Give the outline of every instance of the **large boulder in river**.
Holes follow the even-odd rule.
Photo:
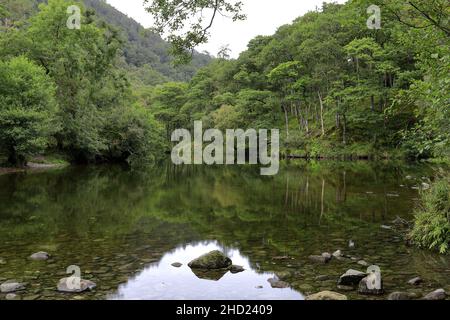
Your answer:
[[[224,269],[229,268],[232,264],[231,259],[226,256],[221,252],[216,250],[203,255],[198,258],[191,261],[188,266],[193,269],[209,269],[207,270],[216,269]]]
[[[359,284],[362,279],[364,279],[367,275],[366,273],[358,271],[358,270],[349,269],[345,274],[341,275],[338,281],[338,285],[353,286],[355,286]]]
[[[342,294],[331,291],[323,291],[306,297],[306,300],[347,300],[347,296],[346,296]]]
[[[75,277],[66,277],[68,278],[63,278],[58,282],[57,286],[57,290],[61,292],[72,293],[78,293],[86,291],[95,289],[97,285],[93,282],[89,280],[80,279]]]

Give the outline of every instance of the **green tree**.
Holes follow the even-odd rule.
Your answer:
[[[45,70],[24,57],[17,57],[5,62],[0,62],[0,152],[7,153],[9,164],[17,166],[25,166],[28,157],[43,151],[51,141],[51,136],[58,128],[56,120],[57,105],[55,99],[55,86],[50,77],[46,75]]]

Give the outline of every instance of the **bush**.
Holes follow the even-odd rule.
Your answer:
[[[421,206],[415,211],[415,223],[411,235],[413,242],[420,247],[436,250],[443,254],[448,252],[450,248],[450,175],[439,179],[433,184],[430,190],[423,191],[421,195]]]

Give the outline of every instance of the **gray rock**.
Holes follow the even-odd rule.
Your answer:
[[[414,295],[410,294],[406,292],[394,292],[390,294],[389,294],[387,298],[389,300],[410,300],[414,298]]]
[[[61,292],[74,293],[78,293],[86,291],[90,291],[96,288],[96,284],[93,282],[89,280],[80,279],[79,285],[74,281],[75,277],[71,278],[63,278],[58,282],[57,286],[57,290]]]
[[[444,289],[438,289],[426,295],[421,299],[426,300],[445,300],[446,298],[446,293]]]
[[[323,291],[318,293],[317,293],[306,297],[306,300],[347,300],[347,296],[346,296],[342,294],[330,291]]]
[[[188,264],[189,267],[193,269],[219,269],[228,268],[232,265],[232,261],[221,252],[217,250],[215,250],[199,257],[199,258],[195,259]]]
[[[361,260],[357,262],[359,265],[366,267],[367,267],[371,264],[367,263],[365,260]]]
[[[29,257],[31,260],[40,261],[44,261],[49,259],[50,255],[46,252],[38,252],[33,254]]]
[[[343,256],[341,250],[339,250],[335,251],[332,255],[333,257],[338,258],[342,257]]]
[[[309,259],[314,262],[318,263],[322,263],[324,264],[329,262],[332,258],[331,254],[327,253],[323,253],[322,255],[313,255],[309,256]]]
[[[416,286],[422,283],[423,281],[424,280],[420,277],[416,277],[408,281],[408,284]]]
[[[25,284],[12,281],[7,281],[0,285],[0,292],[3,293],[12,293],[18,291],[24,290],[25,288]]]
[[[349,269],[345,274],[341,275],[338,281],[339,286],[340,285],[353,286],[358,285],[361,280],[367,276],[367,274],[363,272],[358,271],[358,270]]]
[[[236,265],[232,265],[231,267],[230,265],[230,271],[232,274],[236,274],[242,272],[246,271],[245,270],[243,266]]]
[[[268,281],[270,284],[272,288],[280,288],[278,289],[287,288],[289,287],[289,284],[286,282],[280,280],[276,277],[268,279]]]
[[[6,295],[5,298],[7,300],[20,300],[20,296],[17,295],[13,293],[10,293]]]
[[[176,262],[172,264],[171,265],[176,268],[180,268],[182,265],[182,263]]]
[[[380,279],[378,284],[377,276],[375,273],[371,273],[360,281],[358,289],[358,293],[366,295],[381,295],[384,293],[383,286],[381,279]]]

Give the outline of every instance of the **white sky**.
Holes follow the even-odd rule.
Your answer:
[[[232,57],[236,58],[240,53],[246,49],[249,41],[258,35],[272,35],[280,26],[290,23],[296,18],[317,7],[321,7],[322,2],[332,2],[345,3],[347,0],[241,0],[244,4],[244,11],[247,16],[247,20],[240,22],[233,22],[229,19],[220,16],[216,19],[213,27],[211,30],[211,36],[208,43],[197,48],[198,51],[206,50],[215,56],[222,45],[229,45]],[[152,20],[151,15],[144,10],[143,4],[143,0],[107,0],[107,2],[122,12],[133,18],[147,28],[152,26]]]

